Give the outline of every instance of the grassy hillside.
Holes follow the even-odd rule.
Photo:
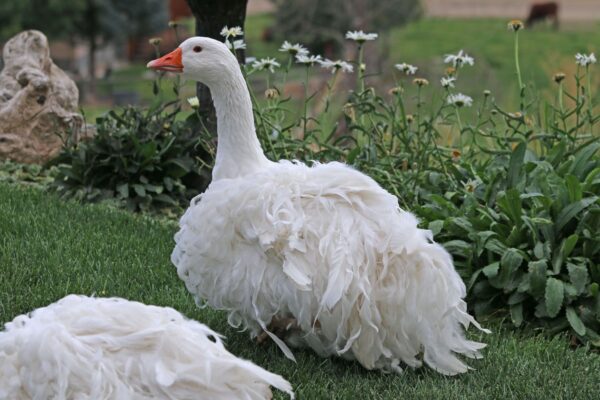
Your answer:
[[[366,371],[355,363],[332,359],[322,359],[308,351],[296,351],[297,365],[286,359],[273,344],[261,348],[250,340],[247,334],[230,328],[223,313],[197,309],[169,261],[176,224],[167,223],[101,206],[66,203],[39,190],[0,183],[0,324],[8,321],[17,315],[57,300],[69,293],[105,296],[119,296],[158,305],[170,306],[226,335],[228,348],[235,354],[251,360],[272,371],[281,374],[292,382],[298,399],[465,399],[543,398],[548,399],[589,399],[597,396],[600,361],[598,354],[589,354],[582,348],[571,350],[561,336],[550,341],[537,336],[515,334],[496,328],[492,335],[475,337],[488,343],[483,360],[469,362],[475,370],[461,376],[452,378],[444,377],[425,368],[417,371],[407,370],[400,376]]]

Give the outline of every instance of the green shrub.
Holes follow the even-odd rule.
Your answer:
[[[525,142],[521,142],[509,156],[503,156],[479,165],[477,172],[478,182],[464,187],[461,191],[430,195],[427,202],[421,205],[418,212],[436,236],[454,256],[456,265],[468,284],[471,303],[478,315],[508,312],[514,324],[519,327],[525,320],[546,327],[555,332],[570,328],[582,340],[590,339],[595,346],[600,346],[600,297],[598,293],[600,281],[600,162],[598,155],[600,143],[589,143],[575,151],[567,152],[566,141],[556,143],[546,157],[539,157],[527,150]]]
[[[129,107],[118,112],[112,111],[97,119],[97,133],[91,140],[66,146],[54,162],[59,168],[53,186],[59,193],[89,201],[115,199],[134,211],[186,205],[192,197],[207,186],[210,172],[205,166],[203,159],[208,158],[196,129],[195,114],[183,122],[176,119],[180,110],[179,103],[168,103],[154,109],[145,110]]]

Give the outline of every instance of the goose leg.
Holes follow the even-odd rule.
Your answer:
[[[286,337],[291,331],[299,328],[297,322],[295,318],[287,317],[282,317],[280,318],[274,317],[271,321],[267,327],[267,331],[271,332],[284,341]],[[267,333],[264,331],[257,336],[256,340],[258,345],[265,343],[269,337]]]

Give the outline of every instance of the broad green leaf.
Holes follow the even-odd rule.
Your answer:
[[[592,143],[584,147],[579,151],[575,155],[573,163],[570,168],[569,172],[577,177],[583,181],[584,176],[582,176],[585,171],[588,162],[600,148],[600,143],[596,142],[597,143]]]
[[[452,240],[447,242],[446,241],[443,245],[447,250],[447,251],[453,254],[458,254],[466,256],[470,252],[471,248],[471,244],[468,243],[462,240]]]
[[[588,288],[588,291],[590,295],[594,297],[598,296],[598,295],[600,291],[600,286],[598,283],[594,282],[595,283],[590,284]]]
[[[124,198],[128,198],[129,196],[129,187],[127,183],[125,183],[117,186],[117,192]]]
[[[567,206],[560,212],[556,218],[554,228],[555,232],[560,232],[563,227],[567,224],[580,212],[594,203],[598,200],[598,196],[591,196],[570,204]]]
[[[350,165],[352,165],[354,162],[356,158],[360,153],[361,149],[361,147],[355,147],[349,152],[347,158],[346,157],[346,162]]]
[[[512,188],[508,189],[502,197],[498,198],[497,202],[501,209],[506,213],[509,218],[515,225],[519,226],[522,224],[521,217],[522,211],[522,207],[520,195],[518,189]]]
[[[579,265],[568,263],[567,266],[571,283],[573,284],[577,291],[577,294],[580,294],[584,292],[588,283],[589,279],[586,265]]]
[[[514,248],[512,248],[505,252],[501,259],[500,263],[502,268],[508,270],[510,275],[516,270],[517,270],[523,261],[523,257],[519,251]]]
[[[495,238],[492,238],[486,242],[485,247],[488,250],[498,255],[503,255],[507,250],[508,249],[506,245],[505,245],[499,240]]]
[[[461,228],[467,232],[472,232],[473,230],[472,224],[465,218],[460,217],[458,218],[452,218],[451,220],[452,224],[453,224]]]
[[[547,158],[549,162],[555,166],[562,161],[567,149],[567,145],[566,141],[561,141],[551,149],[548,154]]]
[[[578,178],[572,175],[567,175],[565,178],[565,182],[568,193],[569,198],[569,202],[572,203],[578,201],[582,199],[582,191],[581,184]]]
[[[436,221],[431,221],[428,225],[428,229],[432,232],[434,236],[440,233],[443,227],[444,223],[444,221],[442,220],[434,220]]]
[[[561,251],[565,260],[570,255],[576,244],[579,238],[577,234],[573,234],[566,238],[563,242],[563,243],[561,247]]]
[[[498,275],[499,267],[500,266],[499,262],[495,262],[491,264],[490,264],[482,269],[482,271],[486,277],[491,278],[495,277]]]
[[[514,150],[512,154],[510,159],[507,174],[506,188],[514,188],[517,184],[519,180],[521,167],[523,163],[527,146],[527,142],[521,141]]]
[[[546,282],[545,295],[545,302],[546,310],[549,316],[553,318],[558,314],[562,306],[563,301],[564,297],[564,291],[563,282],[553,277],[549,277]]]
[[[600,167],[597,167],[588,174],[584,182],[583,186],[584,190],[588,191],[591,190],[593,185],[600,183],[598,177],[600,177]]]
[[[507,301],[507,304],[512,305],[510,306],[521,303],[529,296],[527,294],[520,292],[513,292],[509,297]]]
[[[523,321],[523,306],[522,302],[517,304],[511,305],[510,308],[511,319],[514,325],[517,327],[521,326],[521,325]]]
[[[535,245],[533,250],[535,258],[541,259],[545,257],[546,255],[544,249],[544,247],[543,242],[538,241]]]
[[[585,326],[577,314],[577,313],[574,308],[570,307],[567,307],[566,312],[566,316],[569,323],[573,329],[578,335],[583,336],[586,334],[586,328]]]
[[[141,197],[145,197],[146,196],[146,192],[144,186],[140,184],[133,184],[132,186],[136,194]]]

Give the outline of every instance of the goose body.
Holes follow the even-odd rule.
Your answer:
[[[5,326],[5,331],[0,332],[0,399],[20,400],[73,399],[83,400],[204,399],[271,399],[270,384],[291,394],[291,386],[284,379],[249,362],[235,357],[224,348],[219,335],[201,323],[189,320],[173,309],[146,305],[117,298],[91,298],[83,296],[69,295],[58,302],[17,317]]]
[[[450,255],[434,241],[430,231],[419,229],[414,215],[399,208],[397,199],[369,177],[344,164],[335,162],[310,166],[297,162],[283,161],[273,162],[266,159],[255,134],[250,96],[236,59],[222,43],[206,38],[190,38],[171,54],[148,64],[152,68],[172,70],[178,68],[188,77],[205,83],[211,89],[218,117],[218,148],[212,182],[205,192],[194,198],[181,220],[172,259],[179,276],[199,302],[228,311],[230,325],[248,328],[253,338],[265,331],[289,357],[294,357],[287,345],[310,347],[322,356],[334,355],[357,360],[366,368],[401,371],[401,364],[417,368],[424,361],[435,370],[450,375],[465,372],[468,367],[456,356],[478,357],[483,344],[464,339],[463,329],[472,323],[481,328],[466,311],[464,284],[455,270]],[[283,341],[268,328],[273,321],[289,321],[290,334]]]

